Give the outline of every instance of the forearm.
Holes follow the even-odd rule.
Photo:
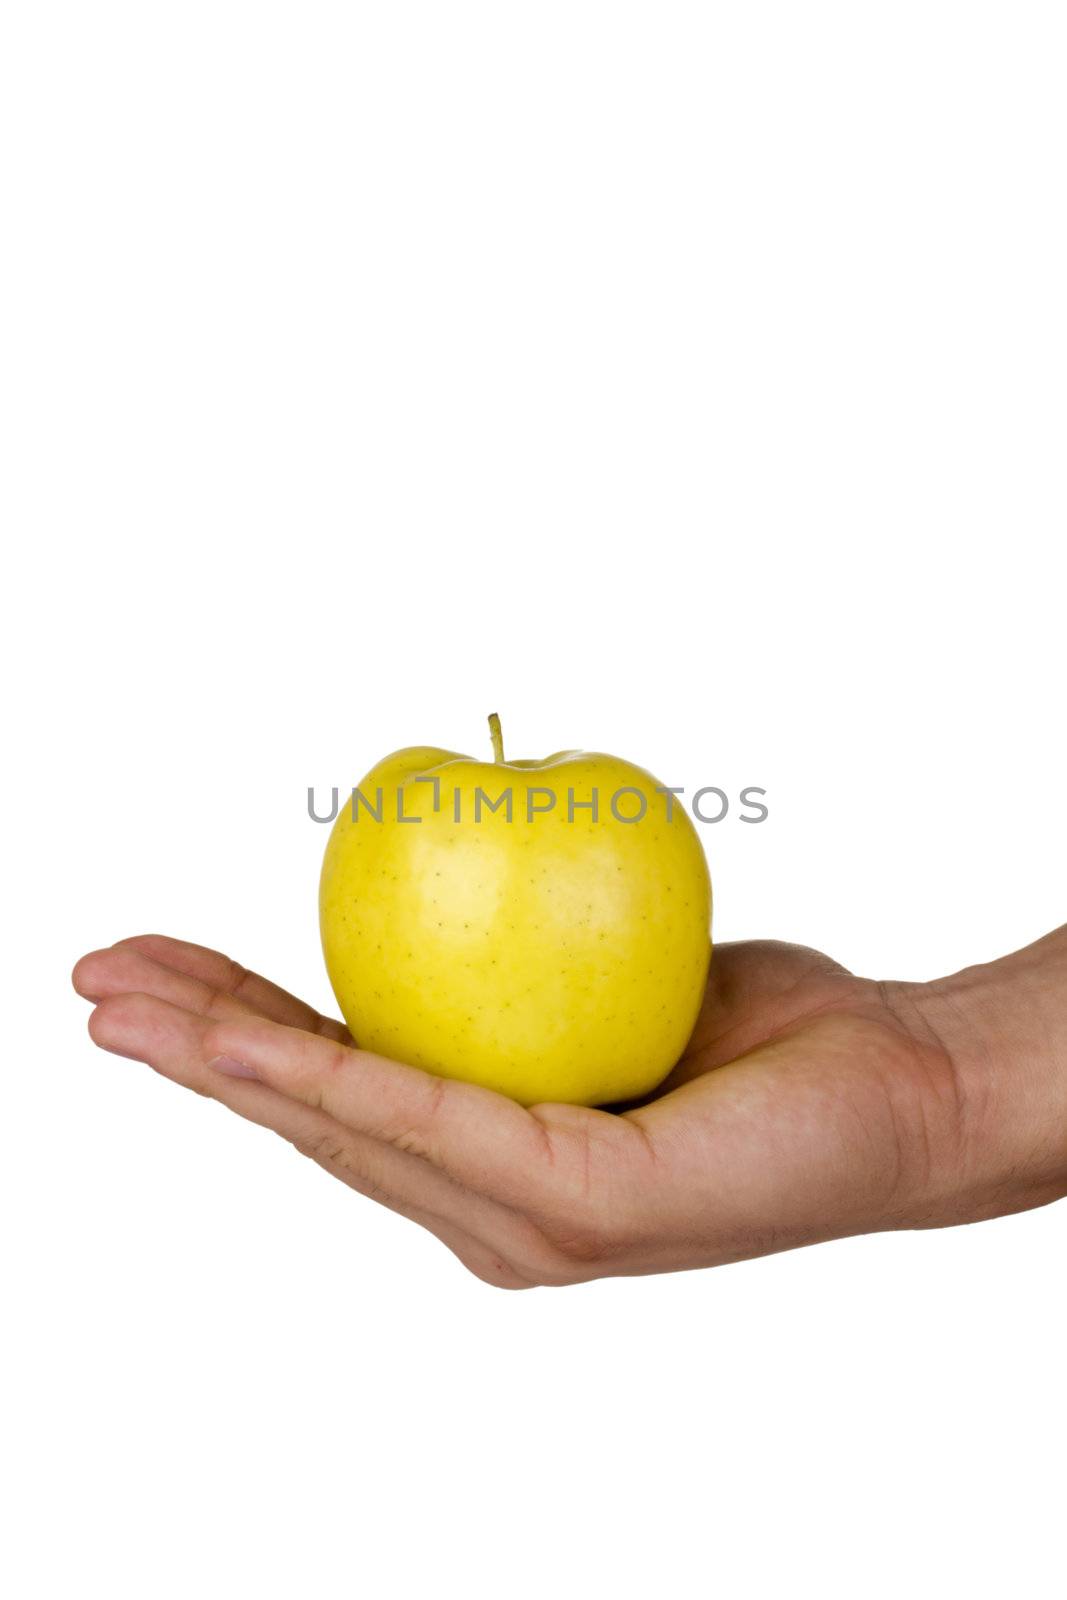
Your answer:
[[[954,1171],[945,1173],[943,1204],[959,1214],[943,1220],[978,1220],[1048,1203],[1067,1194],[1067,927],[1022,950],[993,963],[969,968],[935,983],[907,986],[924,1023],[950,1058],[957,1104],[959,1136]]]

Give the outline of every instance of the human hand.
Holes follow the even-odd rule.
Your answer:
[[[527,1109],[484,1088],[440,1078],[355,1048],[345,1028],[215,951],[151,934],[85,956],[73,971],[76,990],[94,1003],[89,1034],[105,1050],[130,1057],[276,1131],[353,1188],[430,1229],[473,1272],[490,1283],[512,1288],[708,1266],[859,1232],[960,1223],[1041,1204],[1067,1194],[1067,927],[1011,957],[932,984],[877,983],[857,978],[823,955],[795,946],[760,941],[716,947],[703,1010],[684,1057],[654,1097],[615,1111],[548,1103]]]

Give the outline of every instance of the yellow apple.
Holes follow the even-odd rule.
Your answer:
[[[605,1105],[652,1091],[678,1060],[697,1018],[710,958],[710,882],[702,847],[683,805],[642,768],[607,755],[568,750],[537,761],[504,761],[498,718],[492,717],[493,763],[435,748],[400,749],[373,768],[340,811],[326,849],[320,885],[320,921],[327,969],[343,1015],[358,1045],[444,1076],[480,1083],[527,1104],[550,1101]]]

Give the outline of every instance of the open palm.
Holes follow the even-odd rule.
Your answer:
[[[346,1183],[432,1230],[477,1275],[500,1286],[517,1287],[710,1265],[861,1231],[960,1220],[967,1208],[967,1123],[959,1067],[920,1005],[921,986],[860,980],[815,951],[768,941],[726,945],[715,951],[705,1003],[685,1055],[658,1092],[640,1103],[607,1110],[548,1103],[527,1109],[484,1088],[440,1078],[356,1048],[344,1027],[210,949],[151,934],[85,956],[74,971],[75,988],[94,1003],[90,1034],[105,1049],[134,1058],[277,1132]]]

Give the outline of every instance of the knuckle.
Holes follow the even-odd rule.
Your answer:
[[[351,1047],[353,1042],[345,1025],[333,1018],[322,1015],[316,1015],[311,1023],[310,1031],[332,1042]]]
[[[580,1212],[572,1215],[554,1228],[549,1235],[551,1242],[569,1268],[591,1268],[610,1260],[619,1250],[621,1242],[615,1227],[606,1216],[595,1212]]]
[[[308,1135],[291,1141],[297,1151],[343,1181],[367,1199],[391,1206],[393,1202],[390,1192],[353,1159],[352,1153],[346,1142],[330,1130]]]
[[[304,1062],[295,1061],[291,1082],[292,1092],[314,1108],[321,1109],[335,1105],[335,1097],[340,1088],[334,1082],[345,1074],[350,1062],[350,1054],[342,1045],[329,1041],[329,1051]]]
[[[432,1161],[436,1159],[436,1142],[435,1127],[439,1126],[445,1101],[453,1087],[448,1080],[434,1077],[430,1079],[425,1089],[414,1104],[407,1104],[395,1118],[390,1118],[379,1128],[379,1135],[403,1153]],[[343,1059],[349,1054],[340,1044],[336,1049],[338,1059]]]
[[[203,1002],[205,1014],[220,1020],[231,1018],[237,1020],[256,1014],[251,1008],[238,998],[234,990],[224,987],[205,986]]]
[[[227,958],[229,965],[223,992],[232,998],[238,996],[242,988],[251,976],[250,971],[231,958]]]
[[[424,1112],[427,1122],[439,1119],[443,1106],[452,1086],[448,1080],[440,1077],[431,1077],[427,1088],[426,1101]]]
[[[397,1131],[390,1129],[383,1130],[383,1137],[400,1152],[423,1159],[430,1159],[431,1150],[424,1136],[415,1130],[405,1128]]]
[[[619,1253],[622,1243],[616,1232],[603,1217],[589,1213],[572,1212],[565,1217],[549,1222],[539,1220],[534,1239],[524,1242],[516,1262],[518,1269],[538,1284],[548,1287],[561,1287],[586,1281],[598,1275]]]
[[[346,1153],[344,1143],[331,1132],[321,1132],[295,1139],[293,1143],[298,1152],[308,1158],[319,1161],[336,1162]]]

